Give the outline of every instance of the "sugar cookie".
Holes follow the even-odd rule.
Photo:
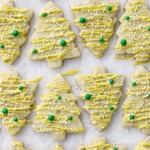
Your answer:
[[[13,141],[11,145],[11,148],[8,150],[32,150],[30,149],[25,149],[24,146],[23,142]]]
[[[64,148],[62,146],[58,145],[56,146],[51,150],[64,150]]]

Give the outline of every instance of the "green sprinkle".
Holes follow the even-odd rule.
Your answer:
[[[109,81],[110,85],[113,85],[114,84],[114,80],[112,79],[107,80]]]
[[[58,96],[57,99],[60,100],[63,98],[60,96]]]
[[[32,53],[37,53],[38,52],[35,48],[34,50],[33,48]]]
[[[122,39],[120,43],[121,43],[122,47],[123,46],[127,44],[127,41],[124,39]]]
[[[0,48],[3,48],[1,49],[5,48],[4,44],[0,44]]]
[[[90,100],[91,98],[91,94],[86,94],[85,97],[86,100]]]
[[[12,33],[12,35],[16,37],[17,36],[19,35],[19,31],[18,30],[14,30]]]
[[[23,90],[23,86],[19,86],[18,88],[21,92]]]
[[[85,23],[86,21],[87,20],[83,17],[82,16],[79,20],[80,23]]]
[[[42,17],[46,17],[47,15],[47,13],[42,13]]]
[[[126,20],[130,20],[130,17],[128,16],[125,17]]]
[[[68,120],[73,120],[73,118],[74,117],[70,116],[69,115]]]
[[[18,122],[18,118],[15,117],[13,120],[14,122]]]
[[[132,82],[132,86],[136,86],[138,84],[136,82]]]
[[[150,98],[150,93],[146,96],[149,98]]]
[[[66,46],[67,42],[65,40],[61,40],[60,43],[61,46]]]
[[[118,150],[118,148],[113,148],[113,150]]]
[[[54,119],[54,115],[50,115],[49,117],[48,115],[48,120],[51,121],[55,120]]]
[[[134,120],[135,119],[135,115],[130,115],[130,120]]]
[[[150,27],[149,26],[147,30],[150,31]]]
[[[109,106],[109,110],[113,110],[115,108],[113,106]]]
[[[104,42],[104,38],[102,37],[98,40],[102,43]]]
[[[111,6],[107,6],[107,10],[110,11],[112,10],[112,7]]]
[[[2,111],[3,114],[8,114],[8,109],[7,108],[3,108]]]

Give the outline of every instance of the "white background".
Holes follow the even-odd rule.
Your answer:
[[[117,37],[114,35],[111,39],[109,48],[105,52],[102,58],[95,58],[89,50],[85,49],[78,43],[77,44],[81,50],[82,56],[79,58],[65,61],[63,67],[59,69],[52,69],[48,67],[48,63],[45,61],[32,61],[28,60],[28,52],[31,46],[30,39],[34,31],[34,26],[38,19],[38,14],[44,7],[49,0],[15,0],[15,6],[33,8],[35,13],[31,21],[31,29],[28,35],[29,35],[28,41],[26,43],[22,48],[21,55],[13,65],[9,66],[5,64],[0,60],[0,72],[12,70],[16,70],[22,78],[29,79],[40,76],[44,76],[44,78],[40,81],[39,86],[35,95],[36,99],[36,105],[40,103],[40,95],[44,93],[46,90],[45,86],[56,74],[65,72],[72,69],[79,69],[83,73],[90,73],[92,68],[96,66],[104,65],[107,69],[108,72],[122,74],[126,75],[126,81],[123,90],[125,92],[130,82],[130,76],[135,70],[138,66],[133,66],[133,60],[117,60],[113,59],[114,55],[114,47],[117,41]],[[85,144],[90,144],[91,140],[95,137],[103,135],[107,137],[108,142],[113,143],[122,144],[127,146],[128,150],[134,150],[134,148],[145,136],[141,131],[135,128],[126,129],[121,127],[121,121],[123,113],[122,108],[121,108],[126,94],[123,94],[120,104],[120,106],[113,116],[112,121],[109,127],[102,132],[99,132],[90,122],[89,116],[87,112],[83,110],[82,111],[81,119],[85,126],[86,130],[83,134],[68,134],[68,135],[65,141],[59,143],[64,146],[65,150],[75,150],[78,145]],[[0,122],[1,131],[0,132],[0,150],[7,150],[9,147],[12,140],[19,140],[24,142],[27,148],[31,148],[34,150],[51,150],[57,143],[53,141],[52,142],[51,133],[37,133],[32,130],[31,125],[26,125],[17,136],[12,137],[7,133]],[[53,0],[64,12],[65,17],[70,21],[72,29],[77,33],[79,33],[79,30],[73,24],[71,12],[69,8],[70,0]],[[66,77],[72,87],[73,92],[78,98],[78,103],[81,109],[83,104],[79,98],[80,89],[78,88],[74,78],[78,74]],[[123,8],[126,0],[121,0],[121,6],[120,10],[117,15],[118,19],[123,13]],[[35,114],[33,110],[29,117],[33,120]],[[150,65],[145,63],[146,68],[150,70]],[[119,24],[118,22],[115,26],[115,32],[119,25]]]

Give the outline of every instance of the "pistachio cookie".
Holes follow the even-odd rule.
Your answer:
[[[108,0],[99,0],[101,1],[93,0],[83,0],[83,2],[81,3],[76,3],[78,2],[72,3],[72,4],[71,8],[74,15],[74,22],[77,27],[81,30],[80,34],[79,34],[82,39],[81,42],[86,43],[85,46],[86,48],[90,49],[93,54],[97,57],[101,57],[104,51],[108,48],[109,44],[109,40],[112,36],[114,32],[114,24],[115,24],[117,20],[115,16],[119,8],[119,2],[112,0],[106,1]]]
[[[64,59],[74,58],[80,56],[80,52],[78,48],[76,46],[74,42],[76,38],[76,34],[70,30],[70,25],[67,19],[63,17],[63,12],[51,1],[49,1],[45,8],[39,15],[39,20],[35,27],[35,32],[32,37],[31,41],[32,43],[32,47],[29,53],[29,59],[34,60],[47,60],[51,68],[57,68],[62,66],[62,63]]]
[[[58,145],[56,146],[51,150],[64,150],[64,148],[62,146]]]
[[[95,150],[93,149],[98,150],[126,150],[126,147],[121,145],[114,145],[108,144],[105,137],[97,137],[92,140],[92,145],[85,146],[85,145],[77,147],[77,150]]]
[[[0,114],[0,118],[2,118],[2,123],[6,129],[9,134],[14,135],[18,133],[25,125],[25,124],[29,122],[25,118],[29,115],[34,103],[34,92],[35,92],[38,85],[38,81],[42,78],[36,78],[32,80],[26,80],[20,79],[20,78],[17,73],[12,71],[13,72],[2,73],[0,76],[0,110],[1,110]]]
[[[83,108],[90,113],[90,119],[93,125],[95,125],[98,129],[100,131],[104,130],[110,123],[111,122],[112,114],[114,113],[118,106],[119,101],[122,95],[121,88],[125,79],[126,78],[122,75],[114,74],[110,73],[106,73],[105,68],[103,67],[95,67],[93,71],[93,74],[83,75],[79,75],[76,79],[77,82],[82,91],[80,95],[80,96],[83,100],[85,102],[85,106],[84,104]]]
[[[16,60],[19,55],[20,57],[20,47],[25,43],[27,38],[26,35],[28,32],[30,28],[30,26],[28,25],[31,18],[33,14],[33,10],[29,9],[15,8],[13,4],[13,0],[2,0],[2,4],[0,7],[0,29],[1,33],[0,40],[0,56],[4,63],[11,64]]]
[[[76,103],[77,99],[72,93],[71,91],[71,87],[70,86],[62,75],[58,75],[52,79],[50,83],[47,84],[47,92],[43,95],[41,97],[42,102],[41,103],[36,109],[36,114],[33,126],[33,130],[37,131],[38,132],[51,132],[53,140],[60,141],[64,140],[66,137],[66,133],[80,133],[84,132],[84,128],[79,118],[79,116],[81,112],[79,108]]]
[[[127,95],[123,106],[124,112],[122,123],[124,127],[129,127],[133,126],[141,130],[146,134],[150,134],[150,108],[149,110],[150,102],[150,72],[145,69],[145,68],[141,66],[137,70],[132,76],[131,79],[131,83],[126,93]]]
[[[11,145],[11,148],[8,150],[32,150],[30,149],[25,149],[24,146],[23,142],[13,141]]]
[[[128,0],[125,7],[125,11],[126,11],[120,19],[120,22],[121,24],[117,31],[117,36],[119,37],[117,43],[115,47],[115,51],[116,57],[114,58],[123,59],[133,59],[135,60],[135,64],[139,64],[149,62],[150,60],[150,14],[150,10],[148,10],[148,6],[147,2],[144,1],[146,0]]]

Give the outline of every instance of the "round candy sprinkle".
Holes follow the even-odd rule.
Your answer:
[[[83,17],[82,16],[79,20],[80,23],[85,23],[86,21],[87,20]]]
[[[150,92],[147,97],[150,98]]]
[[[74,117],[70,116],[69,115],[68,120],[73,120],[73,118]]]
[[[15,117],[13,120],[14,122],[18,122],[18,118]]]
[[[123,46],[127,44],[127,41],[124,39],[122,39],[120,43],[121,43],[122,47]]]
[[[0,48],[3,48],[1,49],[5,48],[4,44],[0,44]]]
[[[113,106],[109,106],[109,110],[113,110],[115,108]]]
[[[47,15],[47,13],[42,13],[42,17],[46,17]]]
[[[7,108],[3,108],[2,111],[3,114],[8,114],[8,109]]]
[[[112,79],[107,80],[109,81],[110,85],[113,85],[114,84],[114,80]]]
[[[61,46],[66,46],[67,42],[65,40],[61,40],[60,43]]]
[[[55,120],[54,119],[54,115],[50,115],[49,117],[48,115],[48,120],[51,121]]]
[[[34,50],[33,48],[32,53],[37,53],[38,52],[35,48]]]
[[[86,94],[85,97],[86,100],[90,100],[91,98],[91,94]]]
[[[135,115],[130,115],[130,120],[134,120],[135,119]]]
[[[58,96],[57,99],[60,100],[63,98],[60,96]]]
[[[148,31],[150,31],[150,27],[148,27]]]
[[[18,88],[21,92],[23,90],[23,86],[19,86]]]
[[[138,84],[136,82],[132,82],[132,86],[136,86]]]
[[[118,150],[118,148],[113,148],[113,150]]]
[[[107,10],[110,11],[112,10],[112,7],[111,6],[107,6]]]
[[[130,20],[130,17],[128,16],[125,17],[126,20]]]
[[[19,35],[19,31],[18,30],[14,30],[12,33],[13,36],[18,36]]]
[[[101,43],[104,42],[104,38],[102,36],[99,40]]]

